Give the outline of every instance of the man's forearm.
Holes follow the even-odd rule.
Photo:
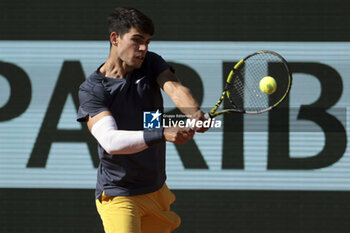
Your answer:
[[[171,98],[177,108],[179,108],[182,113],[193,118],[201,112],[200,109],[199,105],[195,99],[193,97],[189,89],[186,87],[180,84],[178,85],[177,85],[175,90]]]

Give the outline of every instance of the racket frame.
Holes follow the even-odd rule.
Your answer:
[[[292,81],[292,77],[291,70],[288,63],[282,56],[277,53],[273,51],[266,50],[262,50],[249,55],[245,58],[236,63],[234,67],[231,70],[226,80],[224,90],[220,98],[216,104],[209,112],[204,115],[207,119],[216,117],[223,114],[234,113],[256,114],[260,114],[271,110],[281,103],[286,97],[288,95],[291,88]],[[287,71],[289,80],[287,88],[284,94],[281,98],[281,99],[271,106],[268,107],[259,111],[251,111],[232,108],[230,109],[225,109],[217,112],[218,109],[222,103],[225,98],[225,96],[230,100],[229,95],[230,97],[230,94],[228,90],[230,83],[231,83],[234,76],[235,72],[237,72],[239,67],[249,58],[253,56],[262,53],[270,53],[280,58],[285,66],[285,67]],[[233,106],[235,104],[230,101]]]

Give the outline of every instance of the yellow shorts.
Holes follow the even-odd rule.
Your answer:
[[[168,188],[165,183],[162,188],[155,192],[142,195],[130,196],[107,196],[103,194],[96,201],[96,206],[102,220],[104,228],[106,233],[168,233],[175,229],[179,226],[181,221],[179,216],[174,212],[170,210],[170,206],[175,200],[175,196]]]

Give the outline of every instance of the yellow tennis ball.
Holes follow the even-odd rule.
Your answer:
[[[266,76],[260,80],[259,84],[260,90],[264,93],[269,95],[274,93],[275,92],[277,88],[277,84],[274,78],[270,76]]]

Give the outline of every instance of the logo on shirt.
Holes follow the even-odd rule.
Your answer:
[[[141,77],[141,78],[136,80],[135,83],[136,84],[141,83],[139,82],[145,78],[147,77],[145,76]]]
[[[161,121],[160,116],[163,114],[161,114],[158,109],[157,111],[145,111],[143,114],[144,129],[154,129],[161,128]]]

